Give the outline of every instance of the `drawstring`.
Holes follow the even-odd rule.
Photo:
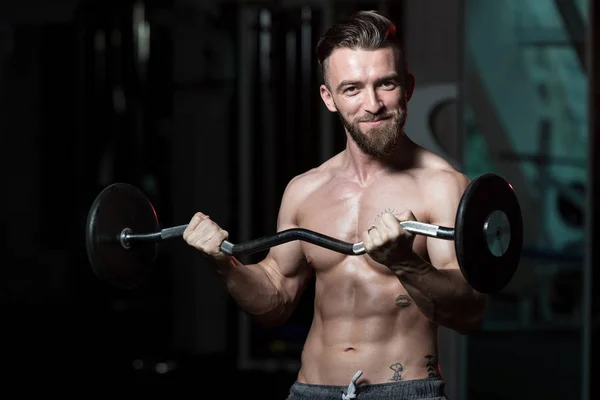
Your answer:
[[[342,400],[349,400],[354,399],[357,397],[355,391],[356,393],[356,386],[355,384],[359,377],[363,374],[363,370],[358,370],[351,380],[351,382],[348,387],[347,394],[342,393]]]

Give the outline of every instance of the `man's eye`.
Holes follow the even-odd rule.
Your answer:
[[[381,85],[385,88],[392,89],[396,87],[396,83],[391,81],[386,81],[388,82],[385,82]]]
[[[344,93],[351,93],[355,91],[356,89],[356,87],[347,87],[344,91]]]

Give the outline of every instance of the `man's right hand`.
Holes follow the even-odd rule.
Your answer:
[[[228,256],[221,252],[220,247],[221,243],[228,238],[228,232],[224,230],[217,224],[211,220],[209,216],[198,211],[192,218],[183,234],[183,239],[190,245],[216,261],[222,261],[228,259]]]

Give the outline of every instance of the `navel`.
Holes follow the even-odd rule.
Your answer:
[[[396,298],[395,302],[397,306],[401,308],[405,308],[411,305],[412,303],[412,299],[407,295],[400,295]]]

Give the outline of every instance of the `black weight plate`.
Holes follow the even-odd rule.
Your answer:
[[[120,287],[128,289],[136,287],[150,273],[157,254],[157,244],[150,242],[135,242],[127,249],[122,246],[120,240],[120,234],[125,228],[129,228],[133,233],[143,234],[157,232],[159,228],[158,220],[153,205],[141,191],[132,185],[121,183],[115,183],[102,190],[93,203],[88,213],[86,228],[86,245],[88,257],[91,267],[98,277]]]
[[[510,282],[518,267],[521,256],[523,244],[523,224],[520,205],[512,187],[504,178],[494,174],[485,174],[473,180],[466,189],[460,202],[455,221],[455,234],[454,241],[457,258],[462,272],[466,279],[474,289],[482,293],[491,293],[500,291]],[[506,215],[510,229],[510,238],[508,245],[503,254],[499,256],[493,254],[488,245],[488,239],[484,228],[486,221],[493,211],[500,211]]]

